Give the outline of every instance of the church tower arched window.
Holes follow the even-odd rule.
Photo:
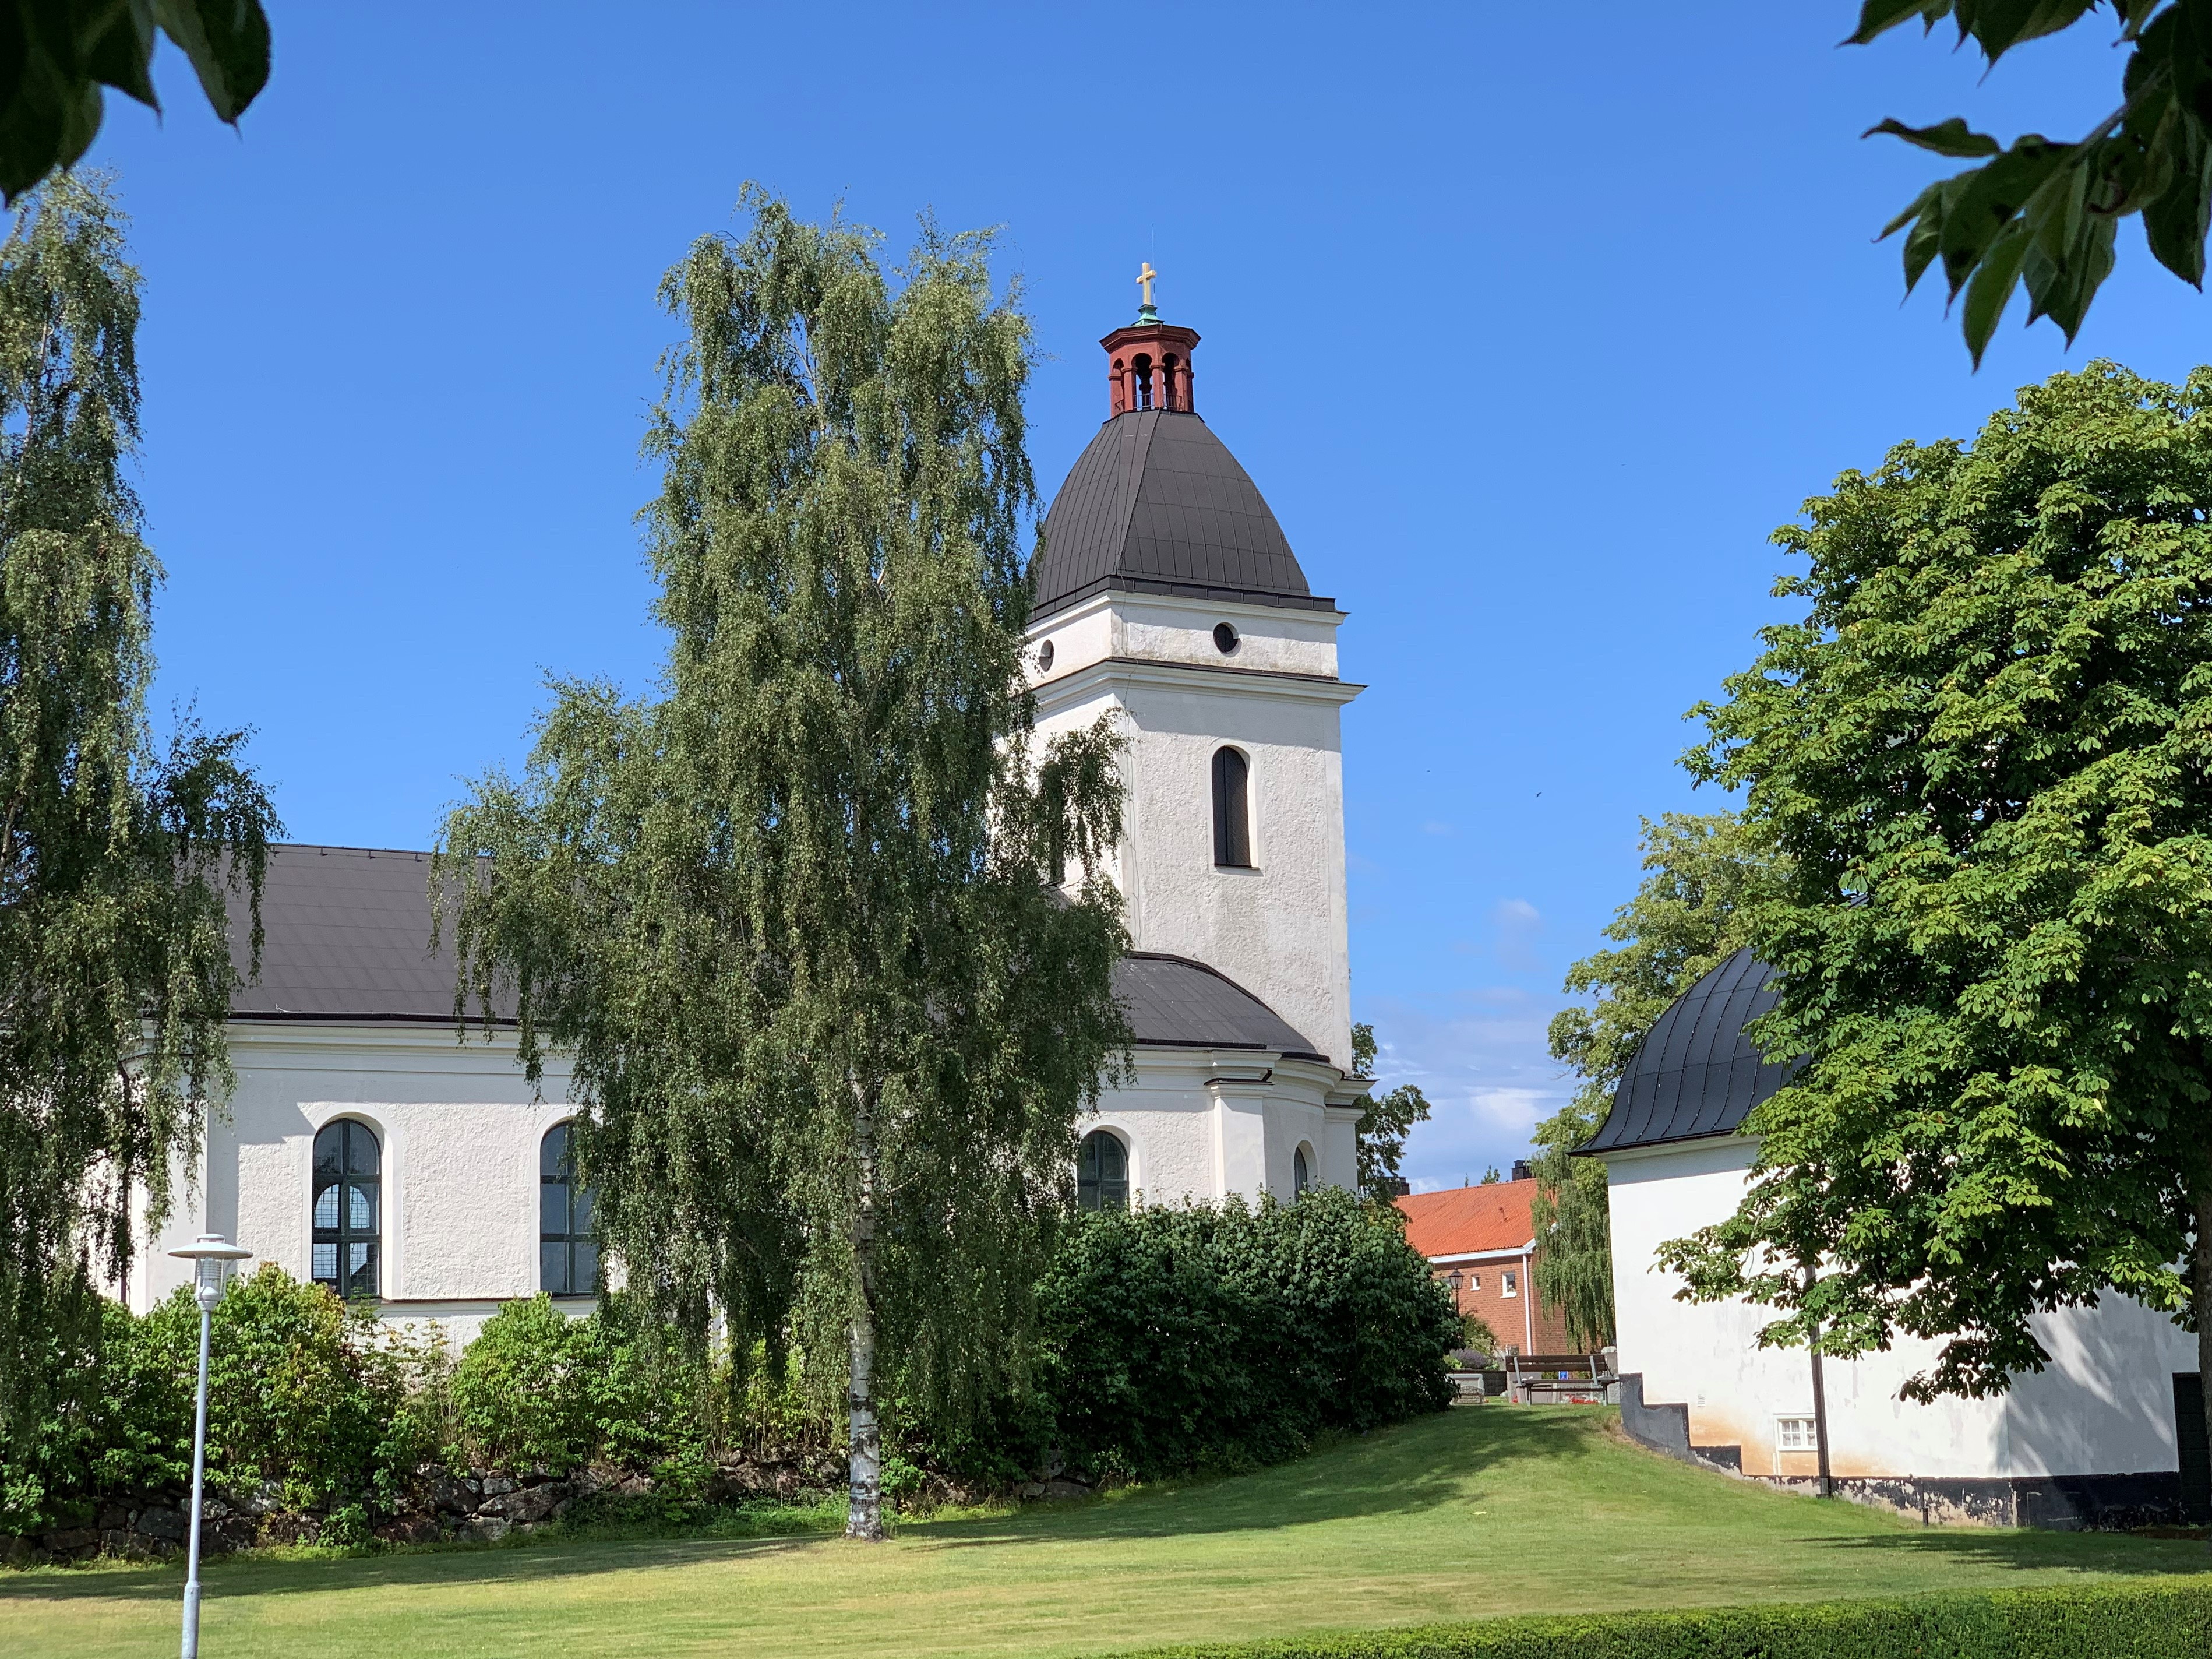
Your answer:
[[[1250,827],[1249,761],[1240,751],[1225,746],[1213,754],[1212,770],[1214,836],[1214,863],[1221,868],[1251,868],[1253,864]]]

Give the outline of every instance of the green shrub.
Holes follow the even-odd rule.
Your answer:
[[[1577,1617],[1498,1619],[1470,1625],[1150,1650],[1144,1659],[2200,1659],[2212,1650],[2212,1576],[2164,1581],[2108,1582],[2063,1589],[1942,1594],[1907,1599]]]
[[[388,1510],[425,1449],[415,1442],[404,1406],[423,1359],[416,1344],[379,1323],[365,1306],[349,1306],[325,1287],[298,1281],[273,1262],[237,1282],[218,1306],[213,1318],[207,1460],[212,1485],[234,1491],[274,1482],[291,1508],[322,1511],[356,1502],[379,1512]],[[198,1314],[189,1290],[180,1289],[146,1316],[145,1333],[188,1381],[196,1368]]]
[[[301,1284],[272,1264],[237,1282],[212,1319],[208,1470],[213,1489],[240,1491],[274,1482],[290,1507],[323,1511],[361,1505],[364,1516],[389,1511],[407,1477],[430,1449],[407,1406],[430,1362],[424,1350],[317,1285]],[[22,1533],[83,1523],[101,1501],[176,1497],[188,1486],[199,1315],[188,1289],[180,1289],[141,1319],[113,1302],[106,1305],[97,1364],[62,1392],[28,1447],[0,1452],[0,1533]]]
[[[454,1418],[473,1458],[492,1465],[565,1473],[589,1461],[596,1442],[592,1407],[598,1345],[586,1320],[569,1318],[544,1295],[508,1302],[489,1320],[454,1368],[452,1387]]]
[[[1200,1467],[1242,1467],[1298,1455],[1323,1430],[1360,1431],[1450,1403],[1444,1356],[1463,1339],[1449,1291],[1405,1241],[1400,1218],[1340,1188],[1318,1188],[1295,1202],[1150,1210],[1089,1216],[1072,1233],[1040,1289],[1044,1348],[1038,1387],[1050,1406],[1060,1449],[1071,1465],[1096,1475],[1149,1476]]]
[[[69,1383],[53,1390],[49,1408],[27,1443],[11,1448],[0,1440],[0,1535],[86,1524],[100,1502],[128,1495],[173,1493],[189,1482],[192,1375],[179,1369],[168,1348],[149,1339],[144,1324],[117,1302],[104,1304],[101,1342],[94,1365],[71,1376],[57,1366]]]
[[[718,1393],[711,1368],[672,1342],[656,1341],[635,1329],[624,1299],[613,1296],[589,1316],[571,1319],[542,1296],[509,1302],[489,1320],[455,1366],[452,1380],[453,1415],[466,1456],[479,1463],[563,1474],[595,1461],[644,1470],[680,1485],[712,1469]]]

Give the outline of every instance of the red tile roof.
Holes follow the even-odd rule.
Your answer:
[[[1538,1184],[1532,1179],[1486,1184],[1398,1198],[1395,1205],[1408,1218],[1407,1240],[1418,1252],[1431,1258],[1522,1247],[1534,1235],[1529,1208]]]

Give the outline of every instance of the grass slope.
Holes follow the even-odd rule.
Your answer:
[[[215,1562],[206,1571],[205,1648],[222,1656],[447,1656],[538,1652],[582,1655],[1074,1655],[1164,1644],[1466,1619],[1498,1614],[1680,1607],[2068,1582],[2091,1576],[2203,1571],[2203,1545],[2101,1535],[1932,1530],[1859,1508],[1777,1493],[1678,1465],[1620,1441],[1606,1409],[1482,1407],[1430,1418],[1254,1475],[992,1517],[909,1525],[872,1549],[834,1538],[575,1543],[342,1560]],[[0,1573],[0,1651],[14,1658],[173,1653],[182,1574],[173,1568]]]

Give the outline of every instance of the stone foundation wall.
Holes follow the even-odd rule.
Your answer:
[[[371,1536],[387,1542],[496,1541],[514,1532],[528,1533],[567,1516],[582,1499],[652,1498],[659,1491],[649,1475],[616,1470],[579,1471],[560,1478],[544,1473],[474,1469],[464,1473],[426,1472],[398,1511],[372,1526]],[[185,1552],[189,1496],[164,1494],[102,1506],[86,1524],[21,1537],[0,1537],[0,1564],[80,1563],[100,1556],[162,1560]],[[202,1551],[210,1556],[256,1547],[357,1540],[326,1538],[328,1516],[289,1510],[273,1483],[252,1491],[213,1492],[205,1502]],[[841,1489],[845,1471],[842,1455],[828,1452],[725,1461],[696,1496],[714,1504],[751,1498],[792,1502]]]

